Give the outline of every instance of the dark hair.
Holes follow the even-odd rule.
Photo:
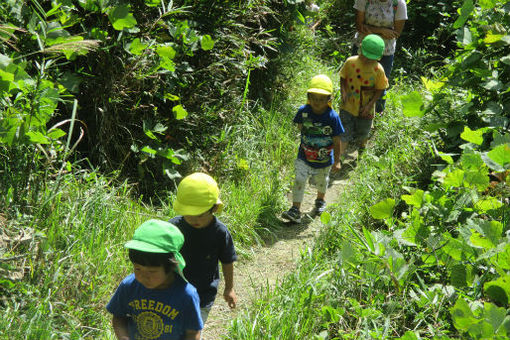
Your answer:
[[[153,253],[141,251],[133,249],[129,249],[129,257],[130,261],[134,264],[138,264],[144,266],[163,266],[166,274],[173,271],[178,265],[173,253]]]

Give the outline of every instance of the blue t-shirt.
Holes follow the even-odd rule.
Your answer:
[[[166,340],[183,339],[186,330],[201,330],[203,326],[200,312],[198,295],[194,287],[182,279],[179,275],[175,275],[175,280],[168,289],[147,289],[135,279],[135,275],[131,274],[122,281],[105,308],[116,317],[128,317],[128,327],[130,339],[135,340],[149,339]]]
[[[186,262],[186,265],[183,271],[184,275],[189,282],[195,286],[200,298],[200,307],[209,307],[213,305],[217,292],[220,277],[219,274],[219,261],[225,264],[230,264],[237,260],[237,256],[232,238],[227,228],[220,220],[215,217],[209,226],[202,228],[195,228],[188,224],[182,216],[178,216],[168,221],[180,229],[184,236],[184,244],[180,251]]]
[[[310,166],[316,168],[322,168],[332,165],[334,161],[333,148],[333,137],[345,133],[339,116],[336,111],[328,107],[324,113],[320,114],[315,114],[309,104],[300,107],[293,121],[298,124],[302,124],[301,137],[301,141],[298,154],[298,158],[303,160]]]

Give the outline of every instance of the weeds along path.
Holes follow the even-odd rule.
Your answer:
[[[250,259],[242,258],[235,263],[235,276],[234,280],[235,288],[238,299],[238,307],[232,311],[222,298],[223,286],[223,280],[221,280],[216,300],[203,331],[203,340],[221,340],[231,322],[239,313],[250,307],[253,301],[262,296],[265,291],[270,290],[289,272],[294,269],[301,252],[308,247],[312,246],[319,232],[322,225],[319,218],[308,218],[303,216],[301,224],[290,224],[275,233],[273,240],[262,246],[252,249],[252,255]],[[351,151],[347,158],[347,162],[339,174],[331,177],[331,183],[326,194],[326,201],[331,204],[339,201],[346,186],[350,184],[348,172],[357,156],[357,151]],[[311,212],[316,194],[315,188],[308,186],[302,206],[302,212],[307,213]]]

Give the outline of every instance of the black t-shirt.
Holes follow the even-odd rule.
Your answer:
[[[232,238],[227,228],[220,220],[215,217],[209,226],[202,228],[195,228],[188,224],[182,216],[178,216],[168,221],[180,229],[184,236],[184,243],[180,252],[186,261],[186,265],[183,272],[187,280],[196,288],[200,298],[200,307],[210,307],[214,302],[217,293],[217,289],[219,281],[219,261],[225,264],[229,264],[237,260],[237,255],[234,246]]]

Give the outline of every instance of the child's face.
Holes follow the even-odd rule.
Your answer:
[[[329,95],[313,93],[309,93],[308,96],[312,110],[315,114],[323,114],[328,107],[328,104],[330,100],[330,96]]]
[[[161,289],[168,288],[173,278],[173,272],[166,273],[163,266],[143,266],[136,263],[133,263],[134,272],[136,280],[142,284],[145,288],[150,289]]]
[[[211,210],[209,210],[199,215],[184,215],[183,217],[186,222],[193,227],[198,229],[207,227],[213,220],[214,216],[213,214],[214,210],[214,208]]]

